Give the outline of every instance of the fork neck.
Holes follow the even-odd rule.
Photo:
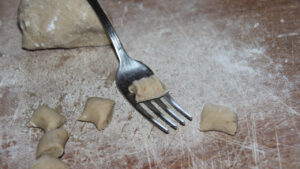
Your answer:
[[[117,34],[108,18],[101,7],[97,0],[87,0],[92,7],[96,13],[104,28],[111,42],[120,63],[121,63],[124,61],[129,59],[129,58],[125,50],[124,49],[122,44],[119,39]]]

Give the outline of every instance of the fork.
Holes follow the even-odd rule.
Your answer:
[[[116,84],[119,90],[123,95],[136,110],[148,120],[165,133],[168,134],[169,132],[168,128],[163,125],[149,113],[146,109],[148,108],[150,110],[157,116],[171,127],[176,130],[177,126],[174,122],[168,119],[157,107],[158,106],[173,118],[181,125],[185,125],[185,121],[180,117],[168,106],[161,100],[163,99],[171,105],[176,110],[180,113],[186,118],[191,121],[192,120],[192,116],[180,107],[172,97],[167,93],[161,97],[154,99],[146,101],[140,103],[136,102],[134,94],[129,92],[128,88],[133,82],[133,81],[148,77],[154,74],[152,70],[147,66],[141,62],[133,59],[128,56],[113,27],[100,5],[97,0],[87,0],[92,7],[96,13],[104,28],[108,36],[112,43],[112,45],[120,63],[116,75]],[[153,105],[154,102],[157,106]],[[144,107],[141,105],[144,104]],[[147,108],[143,108],[146,106]]]

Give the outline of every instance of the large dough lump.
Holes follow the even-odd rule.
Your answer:
[[[96,126],[98,130],[103,130],[110,122],[112,118],[113,113],[114,101],[113,101],[109,99],[106,99],[94,97],[92,98],[88,98],[83,112],[81,116],[78,120],[80,121],[91,122]]]
[[[97,46],[109,44],[109,40],[108,40],[101,24],[95,13],[86,0],[22,0],[22,1],[19,7],[18,16],[18,22],[23,35],[22,40],[22,47],[30,50],[52,48],[70,48],[86,46]]]
[[[228,134],[233,135],[236,133],[237,127],[237,120],[238,122],[237,114],[228,108],[223,106],[216,105],[208,103],[204,107],[201,115],[200,130],[201,131],[219,131],[224,132]]]
[[[47,155],[44,155],[38,159],[30,168],[31,169],[69,169],[69,167],[64,163],[58,159],[55,158]]]
[[[32,117],[28,123],[27,124],[28,127],[37,127],[41,128],[45,131],[49,131],[58,128],[64,124],[66,120],[64,116],[61,115],[54,110],[48,107],[49,106],[42,105],[44,106],[39,106],[34,112]]]
[[[60,157],[63,153],[64,151],[64,147],[69,137],[69,136],[66,130],[64,129],[56,129],[45,133],[40,140],[38,145],[36,157],[38,158],[43,155],[49,155],[56,158]]]
[[[160,97],[167,93],[167,91],[165,87],[155,75],[152,75],[152,76],[138,80],[134,81],[129,87],[128,89],[130,92],[135,94],[135,98],[137,102],[141,102],[149,100]]]

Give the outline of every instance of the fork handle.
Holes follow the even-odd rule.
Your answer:
[[[101,7],[97,0],[87,0],[94,10],[102,24],[109,38],[113,45],[115,51],[118,57],[119,61],[120,61],[125,58],[123,57],[128,57],[124,49],[122,44],[119,39],[116,32],[108,18]]]

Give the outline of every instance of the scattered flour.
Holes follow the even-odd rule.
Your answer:
[[[286,58],[284,62],[287,63],[288,63],[288,58]]]
[[[291,32],[293,33],[286,33],[277,35],[278,38],[288,37],[293,36],[297,36],[300,34],[296,32]]]
[[[58,19],[57,16],[53,16],[55,17],[52,19],[48,25],[47,30],[48,31],[50,32],[51,31],[55,30],[55,23],[57,20]]]
[[[142,4],[141,2],[138,6],[140,10],[144,10],[143,2]]]
[[[31,26],[30,25],[30,21],[25,20],[25,27]]]
[[[86,13],[82,13],[82,19],[85,20],[87,16],[87,14]]]

